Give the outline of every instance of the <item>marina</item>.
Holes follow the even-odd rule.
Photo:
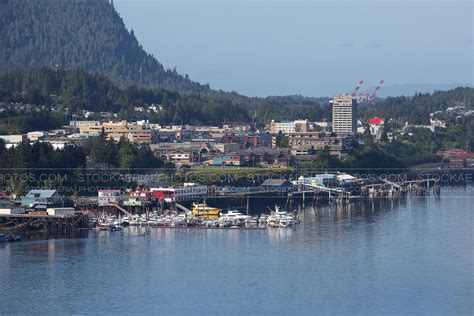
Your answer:
[[[165,188],[149,188],[138,186],[132,190],[105,189],[98,191],[97,197],[77,197],[69,202],[52,190],[33,190],[37,195],[46,194],[63,204],[72,203],[68,207],[56,206],[43,197],[41,201],[29,197],[30,208],[14,206],[0,209],[0,231],[8,233],[32,233],[46,231],[58,231],[74,229],[120,230],[125,227],[135,226],[186,228],[190,227],[205,229],[217,228],[250,229],[282,228],[291,227],[298,224],[300,220],[294,206],[298,203],[323,206],[329,204],[349,204],[359,200],[368,201],[375,199],[403,199],[429,195],[440,196],[440,186],[436,178],[430,178],[414,180],[390,181],[380,178],[375,181],[367,182],[347,174],[330,174],[326,173],[311,177],[300,177],[292,182],[282,180],[266,182],[266,186],[254,187],[223,187],[207,186],[190,183],[181,186]],[[259,208],[255,205],[256,201],[267,202]],[[269,202],[273,208],[268,208]]]
[[[361,200],[349,204],[295,205],[301,222],[293,228],[275,229],[203,229],[171,227],[130,226],[119,231],[82,230],[62,236],[54,234],[0,245],[0,291],[3,295],[0,313],[7,315],[17,313],[64,313],[141,314],[151,310],[161,314],[214,313],[289,314],[296,309],[303,314],[395,314],[469,314],[472,309],[471,255],[467,250],[472,248],[472,187],[444,188],[440,199],[432,194],[410,198]],[[264,203],[257,208],[269,212]],[[225,303],[215,303],[218,297]]]
[[[89,227],[93,227],[99,230],[120,230],[124,227],[132,226],[151,227],[194,228],[208,229],[215,228],[249,229],[282,228],[298,224],[300,221],[296,211],[289,212],[280,209],[278,205],[268,214],[264,214],[251,216],[242,214],[236,210],[230,210],[222,213],[220,209],[203,204],[193,204],[193,209],[183,213],[168,212],[166,215],[160,215],[155,211],[150,214],[143,214],[139,215],[118,217],[114,215],[101,215],[97,217],[93,215],[89,217]]]

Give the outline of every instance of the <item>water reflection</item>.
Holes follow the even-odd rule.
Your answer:
[[[133,314],[157,313],[168,314],[200,313],[205,314],[241,313],[264,314],[275,313],[332,314],[452,314],[456,312],[467,314],[472,310],[472,230],[472,194],[461,198],[427,198],[360,201],[345,205],[295,204],[301,217],[301,224],[291,228],[259,230],[212,230],[132,227],[116,232],[89,230],[67,238],[38,240],[0,246],[0,291],[3,295],[0,314],[52,313]]]

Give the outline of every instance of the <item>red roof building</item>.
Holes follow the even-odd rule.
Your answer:
[[[375,118],[369,118],[368,120],[368,124],[373,125],[380,125],[384,124],[385,118],[373,117]]]

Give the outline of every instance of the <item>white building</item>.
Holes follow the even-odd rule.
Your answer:
[[[328,130],[328,132],[331,127],[331,123],[329,122],[323,121],[319,121],[321,122],[313,122],[311,123],[313,131],[314,130],[320,130],[318,129]]]
[[[121,198],[121,194],[120,190],[112,189],[106,189],[102,190],[98,190],[98,205],[101,206],[114,206],[119,203]]]
[[[100,125],[101,122],[99,121],[85,121],[73,120],[75,121],[70,121],[70,126],[80,127],[81,126],[96,126]]]
[[[191,183],[185,183],[185,186],[175,187],[166,187],[150,188],[151,193],[153,198],[161,200],[167,202],[202,199],[206,197],[208,193],[208,187],[201,185],[195,185]]]
[[[61,150],[65,147],[69,145],[73,145],[73,143],[71,141],[62,139],[48,139],[41,142],[52,144],[50,145],[56,150]]]
[[[60,207],[56,208],[47,208],[47,214],[53,216],[70,216],[75,214],[75,209],[71,207]]]
[[[27,138],[32,142],[34,142],[40,139],[43,139],[47,134],[46,132],[40,131],[34,131],[32,132],[28,132],[27,134]]]
[[[333,132],[340,134],[347,134],[356,133],[357,129],[357,104],[353,97],[349,95],[342,95],[335,97],[332,101],[332,112],[333,116],[332,127]]]
[[[27,139],[26,135],[0,135],[0,139],[2,139],[5,143],[5,147],[8,148],[16,147],[18,145],[23,141],[26,141]]]
[[[8,207],[6,208],[0,208],[0,215],[9,215],[20,214],[24,214],[25,212],[25,208],[15,207]]]
[[[384,130],[385,118],[373,117],[375,118],[369,118],[368,120],[369,128],[371,135],[375,137],[376,140],[379,140],[381,137]]]
[[[306,118],[305,120],[285,121],[280,122],[276,122],[272,119],[270,126],[270,132],[273,134],[277,134],[280,132],[284,134],[299,132],[308,132],[309,130],[309,122]]]

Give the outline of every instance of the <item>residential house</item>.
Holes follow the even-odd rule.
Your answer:
[[[114,206],[120,202],[121,198],[121,194],[120,190],[112,189],[105,189],[103,190],[99,190],[98,193],[98,205],[101,206]]]

